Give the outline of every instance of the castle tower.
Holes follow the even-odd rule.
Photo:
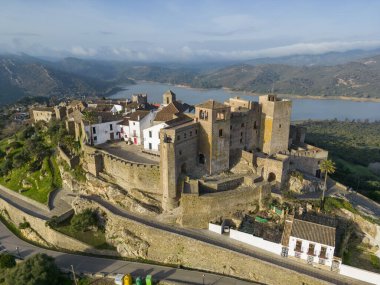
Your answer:
[[[261,151],[269,155],[288,150],[290,125],[292,102],[284,99],[279,99],[274,95],[259,96],[259,102],[261,109],[261,118],[260,141],[259,143]]]
[[[229,169],[230,134],[230,107],[210,99],[209,101],[203,103],[195,106],[195,119],[200,123],[198,150],[199,150],[198,157],[198,165],[203,165],[206,171],[210,174],[216,174],[225,171]]]
[[[174,101],[176,101],[176,95],[173,91],[170,90],[166,91],[163,95],[163,104],[166,105],[167,105],[173,102]]]

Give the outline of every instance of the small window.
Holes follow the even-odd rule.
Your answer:
[[[97,136],[94,136],[93,139],[95,143],[97,140]]]
[[[281,128],[281,124],[279,124],[279,128]]]
[[[184,136],[185,140],[187,137],[187,133],[185,131]]]
[[[133,122],[133,125],[135,125],[135,122]]]
[[[241,138],[243,136],[243,132],[241,132]]]
[[[199,131],[195,130],[195,134],[199,133],[197,132]]]
[[[232,130],[232,124],[230,127],[230,130]]]
[[[177,140],[180,140],[180,135],[178,135],[177,138]]]
[[[182,151],[180,149],[179,151],[179,155],[182,155]]]
[[[152,131],[149,131],[149,137],[152,138]]]
[[[240,144],[242,144],[243,143],[243,139],[241,138],[240,140]]]
[[[192,136],[192,131],[190,131],[190,136]]]
[[[242,122],[241,127],[244,127],[244,123],[243,124]]]
[[[219,137],[223,137],[223,129],[219,129]]]
[[[96,127],[91,128],[93,129],[93,134],[96,134]]]
[[[151,151],[152,147],[152,143],[149,143],[149,148]]]
[[[114,130],[113,129],[113,125],[111,124],[108,126],[110,127],[110,131]]]
[[[254,129],[257,129],[257,123],[258,122],[254,121]]]

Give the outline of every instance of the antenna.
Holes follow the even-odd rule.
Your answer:
[[[274,94],[274,82],[272,82],[272,85],[271,94]]]

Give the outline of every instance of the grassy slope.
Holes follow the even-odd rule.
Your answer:
[[[23,190],[22,195],[26,196],[38,202],[45,204],[48,202],[48,196],[51,191],[61,186],[62,182],[57,163],[55,156],[44,158],[41,169],[34,172],[29,172],[30,167],[30,163],[28,163],[19,168],[13,169],[5,176],[0,176],[0,183],[10,189],[16,191]],[[14,141],[14,138],[7,138],[0,141],[0,149],[4,151],[9,144],[10,141]],[[24,179],[29,182],[32,186],[28,189],[22,187],[22,182]],[[9,152],[12,154],[17,154],[22,150],[23,146],[20,147]],[[20,141],[22,145],[24,141]]]

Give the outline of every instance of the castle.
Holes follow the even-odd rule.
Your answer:
[[[146,94],[135,95],[132,101],[109,100],[90,102],[72,102],[65,106],[56,107],[56,118],[65,119],[68,132],[83,143],[84,156],[83,160],[86,170],[96,176],[108,177],[115,183],[126,189],[136,188],[153,195],[161,201],[163,210],[169,211],[189,201],[190,197],[198,197],[195,203],[202,201],[200,208],[209,203],[201,199],[209,196],[202,194],[213,193],[221,194],[214,200],[218,207],[223,204],[218,202],[230,195],[230,207],[241,208],[240,195],[251,195],[252,199],[259,201],[270,194],[271,190],[279,190],[286,185],[291,171],[296,170],[308,175],[321,178],[320,161],[327,159],[328,152],[305,143],[305,129],[291,125],[291,116],[292,102],[272,94],[259,97],[259,101],[255,102],[236,97],[222,103],[212,100],[193,106],[177,101],[175,93],[169,90],[163,94],[163,103],[160,105],[148,104]],[[147,153],[159,157],[153,164],[145,161],[134,161],[114,153],[109,153],[107,146],[109,141],[118,141],[121,148],[130,144],[137,145],[133,152]],[[234,171],[244,164],[244,171]],[[88,118],[88,113],[92,113],[92,123]],[[46,119],[36,115],[35,120]],[[243,190],[244,194],[238,193],[237,189]]]
[[[296,169],[314,176],[320,176],[319,165],[320,161],[327,158],[327,151],[304,144],[305,130],[290,126],[292,102],[285,99],[280,99],[275,95],[267,95],[259,97],[259,102],[254,102],[232,97],[224,104],[211,100],[195,106],[195,114],[191,117],[184,118],[162,129],[160,133],[160,183],[163,196],[163,208],[169,210],[177,207],[185,187],[181,176],[190,177],[214,176],[230,170],[243,157],[248,158],[249,162],[258,181],[265,181],[280,186],[285,183],[287,175],[291,169]],[[166,95],[163,100],[170,101]]]

